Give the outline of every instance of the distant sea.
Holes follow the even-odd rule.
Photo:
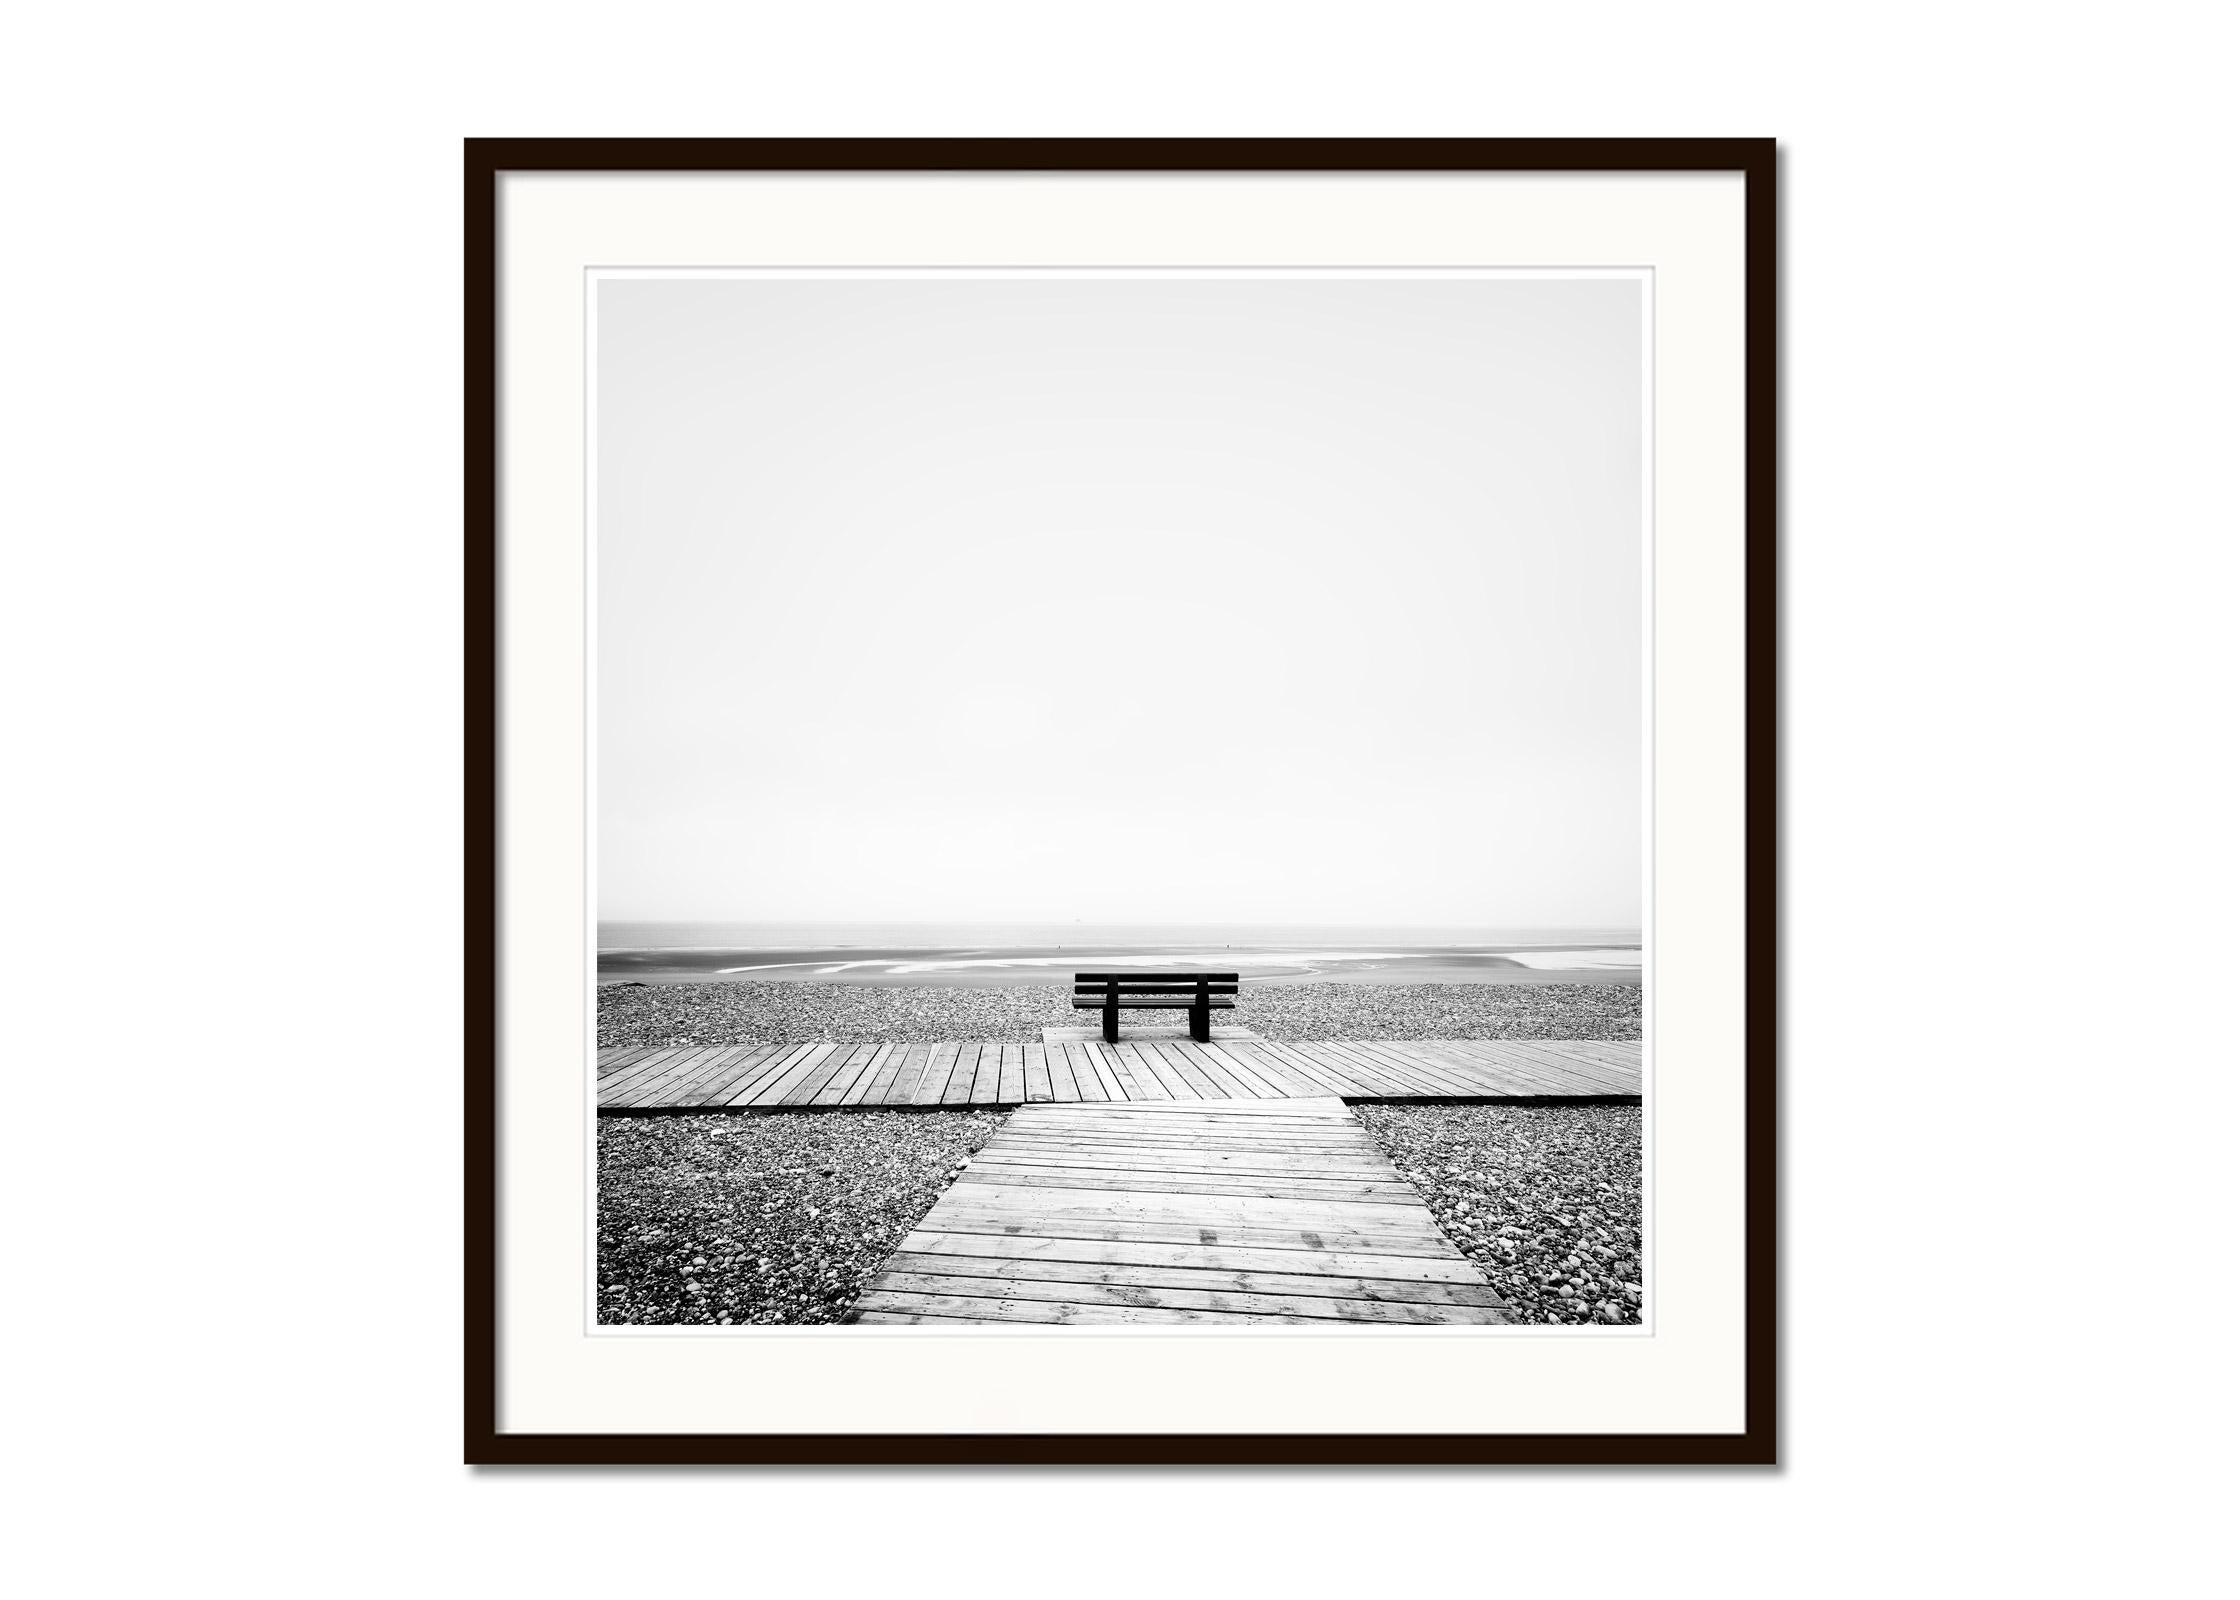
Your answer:
[[[1640,982],[1641,931],[1627,928],[1466,928],[1395,925],[1310,925],[798,923],[617,922],[598,925],[600,982],[801,981],[961,985],[1065,982],[1074,969],[1175,967],[1239,971],[1247,980],[1267,982]]]

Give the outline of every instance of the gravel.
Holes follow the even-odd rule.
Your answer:
[[[1000,1113],[979,1111],[867,1112],[600,1119],[598,1151],[599,1323],[612,1325],[809,1324],[838,1322],[881,1264],[1004,1119]]]
[[[1246,988],[1238,1010],[1225,1018],[1277,1042],[1371,1039],[1579,1039],[1628,1040],[1641,1038],[1641,985],[1614,984],[1286,984]]]
[[[1417,1188],[1449,1237],[1487,1276],[1521,1322],[1547,1324],[1639,1324],[1642,1312],[1641,1111],[1633,1106],[1360,1105],[1353,1110],[1404,1176]]]
[[[973,1040],[1039,1043],[1042,1027],[1093,1023],[1093,1013],[1072,1011],[1068,984],[965,987],[737,982],[600,987],[599,1046]],[[1215,1018],[1279,1042],[1363,1039],[1449,1038],[1630,1040],[1641,1037],[1641,987],[1637,984],[1247,984],[1238,1009]]]

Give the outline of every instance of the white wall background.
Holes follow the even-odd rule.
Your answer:
[[[2152,3],[2109,15],[1992,5],[1591,7],[1135,4],[1122,7],[397,6],[357,14],[247,5],[29,12],[14,20],[7,69],[5,627],[11,706],[7,1200],[12,1553],[27,1593],[770,1593],[1189,1592],[1867,1594],[2188,1592],[2206,1583],[2230,1501],[2234,553],[2229,42],[2212,7]],[[463,133],[1776,134],[1786,140],[1788,759],[1786,1467],[1754,1473],[1134,1475],[472,1474],[456,1465],[458,147]]]

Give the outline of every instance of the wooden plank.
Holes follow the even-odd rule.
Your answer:
[[[602,1083],[618,1078],[621,1074],[647,1065],[653,1057],[676,1051],[704,1048],[698,1045],[655,1045],[617,1053],[613,1059],[602,1061],[598,1076]]]
[[[1232,1148],[1230,1142],[1212,1139],[1189,1141],[1138,1141],[1106,1138],[1044,1139],[1008,1135],[985,1148],[1024,1159],[1073,1157],[1093,1163],[1142,1163],[1185,1167],[1194,1162],[1225,1161],[1262,1168],[1317,1162],[1344,1163],[1369,1160],[1351,1145],[1337,1142],[1257,1142],[1245,1148]]]
[[[1346,1124],[1313,1111],[1295,1111],[1288,1108],[1314,1106],[1315,1097],[1272,1098],[1245,1100],[1222,1098],[1097,1103],[1088,1109],[1091,1120],[1122,1127],[1167,1128],[1206,1127],[1247,1131],[1254,1126],[1270,1130],[1286,1127],[1314,1128],[1326,1132],[1350,1132]]]
[[[1131,1108],[1171,1103],[1174,1097],[1174,1090],[1134,1052],[1100,1042],[1089,1045],[1122,1080]]]
[[[1317,1077],[1333,1085],[1335,1091],[1350,1097],[1357,1097],[1377,1093],[1366,1082],[1341,1066],[1323,1061],[1308,1054],[1297,1044],[1258,1040],[1256,1048],[1309,1077]]]
[[[1302,1056],[1286,1053],[1277,1046],[1264,1041],[1223,1042],[1222,1048],[1233,1053],[1242,1053],[1265,1069],[1287,1072],[1294,1082],[1322,1095],[1345,1095],[1358,1093],[1352,1082],[1328,1067]]]
[[[1184,1184],[1204,1179],[1226,1183],[1361,1183],[1408,1192],[1394,1168],[1353,1154],[1306,1155],[1295,1161],[1279,1154],[1242,1154],[1231,1162],[1216,1154],[1147,1153],[1134,1150],[1069,1150],[1048,1146],[1041,1150],[1002,1150],[991,1142],[972,1161],[973,1172],[1005,1172],[1019,1177],[1036,1172],[1141,1176]]]
[[[1058,1047],[1064,1052],[1085,1101],[1121,1101],[1127,1098],[1116,1077],[1099,1056],[1082,1043],[1067,1042]]]
[[[1288,1098],[1288,1091],[1240,1066],[1211,1046],[1193,1041],[1177,1041],[1173,1047],[1188,1055],[1208,1077],[1230,1087],[1234,1098]]]
[[[1245,1117],[1277,1121],[1317,1119],[1347,1128],[1358,1128],[1338,1096],[1326,1094],[1317,1096],[1250,1098],[1218,1097],[1212,1100],[1178,1100],[1116,1109],[1158,1116]]]
[[[1375,1077],[1390,1085],[1385,1093],[1406,1096],[1436,1096],[1468,1092],[1457,1084],[1439,1079],[1415,1067],[1404,1058],[1397,1058],[1364,1046],[1361,1042],[1347,1040],[1301,1047],[1312,1050],[1323,1060],[1339,1060],[1349,1063],[1357,1077]]]
[[[1535,1041],[1534,1052],[1542,1057],[1553,1056],[1617,1092],[1640,1092],[1641,1066],[1638,1050],[1634,1052],[1631,1060],[1615,1059],[1604,1049],[1585,1042],[1567,1041]]]
[[[999,1164],[1007,1168],[1097,1168],[1182,1174],[1199,1173],[1262,1176],[1306,1175],[1388,1182],[1396,1181],[1394,1167],[1347,1150],[1315,1153],[1232,1151],[1210,1148],[1192,1151],[1104,1145],[1020,1144],[992,1141],[977,1155],[976,1165]]]
[[[1086,1098],[1081,1089],[1081,1073],[1073,1052],[1062,1042],[1041,1047],[1044,1061],[1051,1077],[1054,1103],[1077,1104]]]
[[[596,1056],[597,1077],[605,1079],[626,1066],[638,1061],[664,1047],[659,1046],[603,1047]]]
[[[1624,1072],[1639,1073],[1643,1060],[1643,1045],[1641,1041],[1588,1040],[1566,1039],[1562,1040],[1534,1041],[1539,1047],[1560,1050],[1600,1062]]]
[[[1204,1053],[1214,1056],[1239,1075],[1249,1073],[1254,1078],[1269,1085],[1276,1095],[1286,1098],[1308,1098],[1328,1096],[1333,1092],[1327,1083],[1311,1081],[1272,1057],[1246,1048],[1251,1041],[1216,1041],[1195,1047]]]
[[[842,1104],[858,1078],[866,1072],[884,1047],[874,1044],[863,1044],[844,1048],[845,1052],[839,1064],[807,1103],[820,1106]]]
[[[961,1047],[954,1041],[943,1041],[930,1045],[928,1059],[910,1103],[919,1105],[944,1103],[946,1085],[952,1075]]]
[[[978,1072],[979,1059],[984,1048],[994,1050],[993,1046],[983,1047],[979,1042],[967,1041],[961,1043],[946,1087],[939,1103],[950,1105],[969,1103],[972,1097],[973,1084]]]
[[[1246,1175],[1227,1177],[1167,1172],[1123,1172],[1108,1168],[1008,1168],[976,1158],[972,1168],[958,1175],[955,1186],[1074,1191],[1081,1195],[1147,1195],[1309,1201],[1348,1204],[1383,1204],[1414,1208],[1422,1204],[1420,1196],[1406,1183],[1381,1183],[1353,1179],[1335,1180]]]
[[[1005,1048],[999,1044],[983,1043],[979,1060],[973,1078],[967,1104],[995,1104],[1000,1084]],[[1007,1048],[1016,1052],[1020,1047],[1014,1045]]]
[[[1236,1114],[1293,1117],[1304,1115],[1324,1116],[1350,1125],[1351,1120],[1337,1095],[1306,1096],[1274,1102],[1262,1097],[1243,1098],[1231,1097],[1223,1099],[1219,1105],[1206,1107],[1182,1105],[1149,1108],[1155,1110],[1189,1111],[1210,1110]]]
[[[1483,1048],[1455,1049],[1455,1053],[1464,1059],[1484,1062],[1488,1070],[1514,1086],[1509,1092],[1543,1096],[1611,1093],[1610,1079],[1577,1063],[1541,1051],[1517,1048],[1504,1042],[1482,1041]]]
[[[1036,1053],[1036,1069],[1048,1077],[1051,1101],[1058,1103],[1079,1103],[1080,1096],[1067,1059],[1063,1051],[1051,1051],[1039,1046],[1031,1047]]]
[[[626,1092],[628,1085],[659,1075],[679,1061],[706,1047],[700,1046],[670,1046],[649,1053],[599,1083],[599,1091],[602,1101]]]
[[[1257,1074],[1287,1099],[1310,1099],[1335,1098],[1338,1093],[1327,1081],[1304,1074],[1292,1063],[1253,1048],[1257,1040],[1216,1040],[1198,1047],[1237,1063]]]
[[[873,1099],[883,1081],[890,1081],[895,1071],[895,1062],[903,1048],[900,1044],[888,1043],[878,1046],[872,1058],[850,1085],[840,1101],[842,1105],[859,1105]]]
[[[884,1093],[879,1097],[880,1103],[888,1105],[906,1105],[911,1103],[931,1049],[929,1043],[909,1043],[902,1051],[892,1081],[885,1086]]]
[[[961,1041],[947,1090],[943,1094],[943,1104],[966,1104],[970,1102],[973,1084],[979,1070],[978,1065],[983,1046],[980,1041]]]
[[[1536,1098],[1560,1091],[1560,1087],[1535,1072],[1520,1072],[1514,1062],[1482,1053],[1457,1050],[1452,1058],[1467,1068],[1482,1094],[1516,1098]]]
[[[1583,1075],[1598,1083],[1607,1082],[1607,1068],[1573,1059],[1551,1051],[1536,1041],[1460,1040],[1444,1042],[1445,1047],[1458,1056],[1483,1063],[1497,1070],[1538,1082],[1549,1082],[1547,1074],[1552,1072],[1559,1083],[1570,1083]]]
[[[966,1294],[1006,1302],[1035,1301],[1101,1311],[1120,1308],[1185,1310],[1413,1324],[1484,1324],[1505,1319],[1485,1308],[1434,1303],[1160,1285],[1057,1282],[1032,1277],[982,1278],[889,1270],[878,1278],[876,1304],[892,1305],[898,1297],[921,1294],[936,1298]]]
[[[886,1047],[875,1067],[875,1074],[867,1074],[868,1083],[852,1093],[851,1104],[874,1105],[884,1104],[910,1047],[901,1043],[892,1043]]]
[[[687,1052],[655,1072],[621,1087],[601,1093],[600,1103],[607,1106],[626,1107],[664,1101],[670,1089],[690,1081],[700,1073],[718,1064],[731,1051],[724,1047],[701,1047]]]
[[[959,1181],[944,1198],[954,1199],[980,1215],[1047,1220],[1115,1220],[1217,1227],[1225,1224],[1290,1230],[1350,1229],[1381,1234],[1443,1239],[1427,1211],[1420,1206],[1398,1206],[1348,1200],[1264,1199],[1248,1195],[1192,1196],[1187,1199],[1158,1193],[1080,1190],[1056,1186],[969,1186]]]
[[[1052,1111],[1075,1112],[1076,1108],[1021,1107],[998,1135],[998,1141],[1025,1140],[1156,1146],[1358,1151],[1373,1159],[1375,1149],[1354,1126],[1302,1120],[1204,1115],[1136,1116],[1125,1106],[1089,1105],[1070,1115],[1050,1115]],[[1227,1102],[1195,1102],[1216,1108]]]
[[[1232,1246],[1462,1258],[1449,1240],[1414,1231],[1396,1232],[1326,1224],[1269,1225],[1209,1220],[1203,1223],[1148,1220],[1131,1216],[1065,1216],[1036,1220],[1016,1208],[987,1209],[945,1201],[936,1204],[940,1228],[972,1233],[1048,1235],[1076,1239]]]
[[[1115,1106],[1112,1114],[1102,1114],[1074,1123],[1059,1124],[1035,1117],[1005,1129],[1007,1134],[1023,1137],[1049,1131],[1068,1138],[1198,1143],[1209,1139],[1254,1141],[1276,1146],[1313,1146],[1331,1144],[1351,1149],[1355,1143],[1344,1130],[1308,1122],[1270,1121],[1245,1123],[1236,1120],[1183,1118],[1148,1119],[1120,1114]],[[1096,1109],[1101,1113],[1107,1108],[1100,1104]]]
[[[1001,1103],[1017,1105],[1025,1100],[1026,1056],[1006,1048],[1000,1065],[997,1098]]]
[[[1311,1250],[1295,1244],[1285,1249],[1234,1244],[1166,1243],[1146,1241],[933,1230],[922,1226],[904,1239],[901,1249],[921,1261],[932,1255],[994,1257],[1017,1264],[1034,1261],[1262,1272],[1283,1275],[1312,1273],[1463,1287],[1483,1282],[1475,1267],[1459,1254],[1417,1255]]]
[[[729,1108],[741,1107],[751,1103],[753,1098],[799,1065],[817,1046],[812,1043],[780,1047],[756,1065],[750,1073],[733,1084],[720,1101],[710,1102]]]
[[[1101,1075],[1109,1078],[1119,1089],[1112,1098],[1121,1103],[1166,1098],[1165,1090],[1158,1084],[1138,1081],[1132,1065],[1115,1050],[1096,1040],[1073,1047],[1089,1055]]]
[[[1388,1057],[1405,1060],[1422,1071],[1435,1074],[1457,1096],[1480,1096],[1489,1092],[1489,1068],[1484,1062],[1455,1051],[1438,1041],[1381,1042],[1367,1047]]]
[[[1408,1096],[1422,1093],[1422,1085],[1395,1072],[1383,1062],[1345,1050],[1341,1041],[1323,1043],[1301,1043],[1292,1047],[1300,1053],[1335,1066],[1379,1096]]]
[[[907,1240],[887,1265],[894,1271],[928,1275],[1224,1290],[1232,1292],[1330,1295],[1342,1298],[1500,1308],[1502,1300],[1491,1288],[1467,1281],[1444,1281],[1359,1275],[1336,1271],[1273,1271],[1225,1265],[1146,1265],[1019,1256],[987,1256],[944,1251],[914,1251]]]
[[[695,1052],[656,1078],[641,1082],[635,1089],[606,1097],[606,1104],[616,1107],[657,1107],[667,1105],[724,1070],[725,1066],[747,1047],[709,1047]]]
[[[1403,1074],[1421,1086],[1419,1092],[1434,1096],[1473,1097],[1483,1092],[1478,1082],[1469,1075],[1443,1062],[1433,1053],[1412,1044],[1394,1044],[1378,1041],[1351,1041],[1347,1046],[1353,1053],[1386,1063],[1394,1073]]]
[[[1536,1042],[1528,1047],[1503,1045],[1488,1051],[1476,1052],[1443,1046],[1460,1059],[1479,1062],[1483,1070],[1501,1072],[1546,1086],[1546,1092],[1575,1095],[1601,1095],[1628,1092],[1628,1082],[1613,1069],[1550,1050]]]
[[[1326,1127],[1351,1128],[1343,1106],[1334,1095],[1313,1096],[1236,1098],[1223,1096],[1118,1103],[1092,1108],[1095,1114],[1109,1116],[1131,1125],[1149,1125],[1154,1121],[1181,1124],[1192,1121],[1235,1127],[1241,1118],[1274,1126],[1289,1122],[1314,1121]],[[1142,1059],[1162,1059],[1147,1051],[1141,1053]]]
[[[750,1070],[753,1060],[769,1047],[742,1045],[719,1051],[713,1060],[702,1064],[697,1070],[674,1079],[657,1092],[639,1101],[639,1105],[695,1105],[703,1103],[712,1094]]]
[[[1146,1079],[1157,1083],[1164,1092],[1167,1100],[1195,1101],[1203,1098],[1196,1089],[1188,1084],[1174,1068],[1155,1052],[1147,1050],[1137,1043],[1124,1040],[1117,1044],[1102,1046],[1105,1050],[1115,1053],[1128,1062],[1139,1081]]]
[[[843,1043],[838,1043],[790,1089],[784,1092],[777,1102],[781,1105],[812,1105],[816,1097],[834,1077],[853,1060],[859,1047]]]
[[[1213,1324],[1328,1324],[1328,1318],[1173,1309],[1162,1307],[1112,1306],[1084,1307],[1043,1301],[924,1296],[903,1292],[891,1293],[873,1289],[857,1301],[857,1319],[868,1321],[876,1314],[901,1313],[921,1321],[954,1320],[985,1322],[1016,1322],[1138,1325],[1202,1323]]]
[[[1400,1182],[1394,1167],[1355,1152],[1337,1151],[1313,1153],[1146,1150],[1115,1146],[1005,1145],[991,1141],[975,1158],[975,1168],[998,1167],[1011,1171],[1056,1170],[1129,1172],[1182,1178],[1198,1175],[1244,1178],[1304,1179],[1392,1184]]]
[[[781,1045],[765,1044],[748,1047],[731,1062],[720,1075],[695,1085],[691,1092],[677,1098],[675,1104],[697,1106],[721,1106],[740,1086],[749,1081],[786,1049]]]
[[[1139,1054],[1148,1057],[1155,1057],[1166,1065],[1173,1075],[1187,1085],[1194,1096],[1200,1099],[1216,1100],[1252,1097],[1235,1094],[1208,1076],[1194,1059],[1163,1041],[1142,1041],[1137,1046]]]
[[[1344,1134],[1310,1124],[1273,1122],[1241,1128],[1233,1122],[1176,1119],[1152,1124],[1136,1119],[1115,1118],[1091,1120],[1062,1128],[1062,1137],[1126,1142],[1198,1144],[1210,1141],[1248,1140],[1272,1148],[1354,1148],[1355,1142]],[[1006,1130],[1009,1135],[1024,1137],[1043,1131],[1046,1125],[1037,1119]]]
[[[1085,1045],[1076,1041],[1050,1047],[1049,1051],[1053,1064],[1054,1087],[1058,1061],[1062,1057],[1065,1068],[1071,1075],[1081,1105],[1102,1109],[1115,1098],[1125,1103],[1125,1097],[1117,1092],[1117,1079],[1108,1084],[1104,1076],[1097,1071],[1096,1059]]]
[[[1196,1067],[1227,1098],[1245,1100],[1276,1096],[1273,1090],[1262,1086],[1257,1079],[1249,1081],[1235,1073],[1193,1041],[1157,1041],[1160,1048],[1173,1051]]]
[[[820,1042],[809,1046],[783,1074],[772,1079],[757,1091],[748,1103],[760,1106],[786,1103],[811,1076],[822,1068],[841,1047],[831,1042]],[[735,1097],[731,1104],[741,1104]]]
[[[1033,1071],[1027,1071],[1022,1061],[1023,1085],[1022,1101],[1026,1103],[1048,1103],[1052,1095],[1046,1055],[1033,1062]]]

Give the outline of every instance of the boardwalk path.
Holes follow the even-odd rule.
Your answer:
[[[856,1303],[854,1320],[864,1323],[1286,1324],[1504,1323],[1510,1320],[1489,1284],[1441,1233],[1427,1209],[1337,1097],[1023,1105],[936,1203]]]
[[[1338,1098],[1389,1100],[1637,1098],[1641,1092],[1640,1042],[1468,1040],[1283,1044],[1234,1038],[1201,1045],[1178,1041],[1060,1044],[962,1043],[626,1048],[599,1052],[598,1106],[608,1112],[731,1108],[1033,1105],[1037,1103],[1157,1104]]]

